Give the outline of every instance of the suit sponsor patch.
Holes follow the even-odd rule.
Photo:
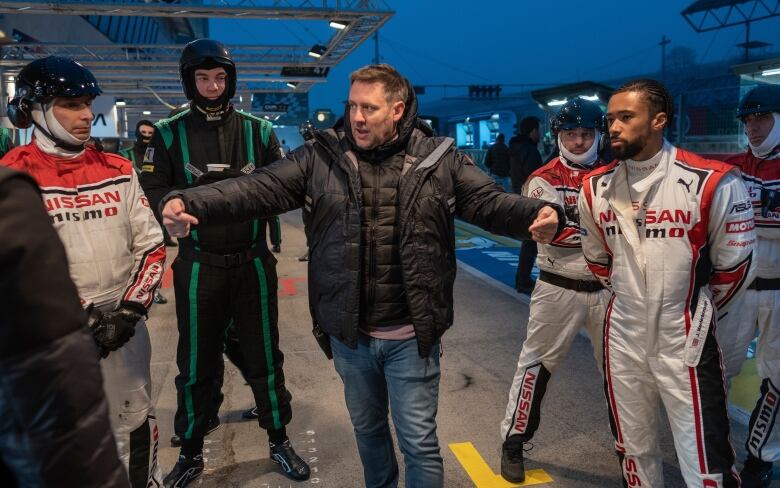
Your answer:
[[[755,226],[754,220],[752,219],[732,222],[727,222],[726,227],[726,233],[738,233],[747,232],[753,230]]]
[[[751,201],[749,199],[741,201],[735,202],[730,210],[729,214],[737,214],[746,212],[752,209]]]
[[[528,195],[532,198],[540,198],[543,193],[543,188],[541,187],[535,187]]]
[[[141,171],[143,172],[147,172],[151,173],[154,172],[154,165],[142,165],[141,167]]]
[[[145,163],[149,162],[153,162],[155,149],[154,147],[147,147],[147,148],[144,154],[143,162]]]

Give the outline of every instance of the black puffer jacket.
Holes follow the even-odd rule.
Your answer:
[[[399,249],[400,231],[398,224],[399,210],[398,200],[399,186],[405,160],[404,153],[400,152],[383,161],[372,163],[358,160],[359,171],[362,185],[362,200],[363,204],[361,218],[362,229],[361,250],[362,255],[361,292],[361,328],[411,324],[408,306],[406,300]]]
[[[233,222],[273,215],[303,206],[307,237],[310,247],[309,282],[309,301],[313,318],[328,334],[337,336],[350,346],[356,347],[360,324],[362,248],[361,226],[363,199],[361,178],[355,164],[346,153],[351,148],[346,131],[340,126],[318,134],[283,160],[247,176],[169,194],[164,201],[174,197],[183,198],[188,212],[199,218],[201,224]],[[525,239],[530,238],[527,230],[540,208],[548,203],[504,192],[465,155],[455,150],[451,139],[431,137],[419,128],[425,125],[417,120],[415,103],[410,103],[401,125],[411,127],[409,138],[402,147],[410,166],[400,179],[398,194],[398,224],[400,258],[407,303],[421,356],[427,357],[436,341],[453,323],[453,287],[456,271],[454,225],[455,214],[494,233]],[[360,156],[364,159],[390,157],[397,152],[395,147],[381,148],[379,152]],[[562,209],[558,208],[561,226],[565,221]]]
[[[111,430],[95,344],[85,329],[86,315],[80,306],[76,288],[69,276],[65,250],[43,206],[34,180],[0,166],[0,307],[0,455],[0,487],[129,487],[127,474],[119,459]]]
[[[203,177],[226,177],[272,163],[281,157],[280,146],[269,122],[246,113],[232,109],[219,120],[209,121],[196,106],[167,119],[158,120],[148,153],[152,160],[143,162],[140,182],[153,208],[171,190],[198,185]],[[247,221],[240,225],[222,226],[213,226],[205,232],[200,232],[178,242],[184,248],[197,248],[202,251],[218,254],[229,254],[243,251],[255,246],[261,249],[266,247],[266,223]],[[229,163],[234,171],[226,172],[220,175],[207,174],[209,163]]]

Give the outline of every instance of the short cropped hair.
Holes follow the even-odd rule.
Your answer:
[[[659,113],[664,112],[667,116],[666,128],[671,128],[674,116],[674,102],[670,93],[663,83],[654,79],[644,78],[640,78],[627,82],[617,89],[613,94],[628,92],[639,92],[648,103],[651,117],[653,117]]]
[[[524,135],[529,135],[534,129],[538,129],[540,126],[540,119],[535,116],[529,116],[524,118],[520,121],[519,128],[519,134]]]
[[[387,101],[390,103],[398,101],[406,101],[409,95],[409,89],[405,80],[399,72],[389,64],[371,64],[363,67],[351,73],[350,78],[350,84],[357,82],[371,83],[378,82],[383,84]]]

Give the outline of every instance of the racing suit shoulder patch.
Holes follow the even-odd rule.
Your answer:
[[[171,126],[177,121],[190,113],[190,109],[187,109],[171,117],[159,121],[154,124],[155,128],[159,131],[167,149],[170,149],[173,142],[173,131]]]
[[[267,146],[269,141],[273,126],[268,120],[263,119],[251,114],[244,112],[240,110],[236,110],[236,114],[243,118],[248,119],[255,122],[259,125],[260,133],[261,140],[264,146]]]

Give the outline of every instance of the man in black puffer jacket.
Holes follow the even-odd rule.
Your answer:
[[[129,488],[127,473],[119,459],[109,421],[108,406],[104,393],[97,349],[91,336],[86,329],[87,316],[80,304],[76,288],[70,278],[65,250],[44,208],[37,185],[30,177],[0,166],[0,310],[0,400],[0,487],[38,487]]]
[[[452,138],[432,138],[430,129],[417,118],[417,103],[410,83],[389,65],[372,65],[353,72],[346,115],[333,129],[320,132],[282,161],[257,170],[254,174],[172,193],[164,198],[163,219],[172,235],[185,237],[192,225],[222,224],[273,215],[303,206],[307,238],[310,247],[309,304],[321,346],[330,354],[344,383],[347,405],[355,431],[367,488],[394,487],[398,481],[398,468],[387,418],[389,403],[406,465],[406,486],[435,488],[443,486],[443,469],[436,432],[439,376],[439,339],[453,323],[453,287],[456,271],[454,225],[455,215],[499,234],[549,243],[565,220],[561,207],[505,192],[452,145]]]

